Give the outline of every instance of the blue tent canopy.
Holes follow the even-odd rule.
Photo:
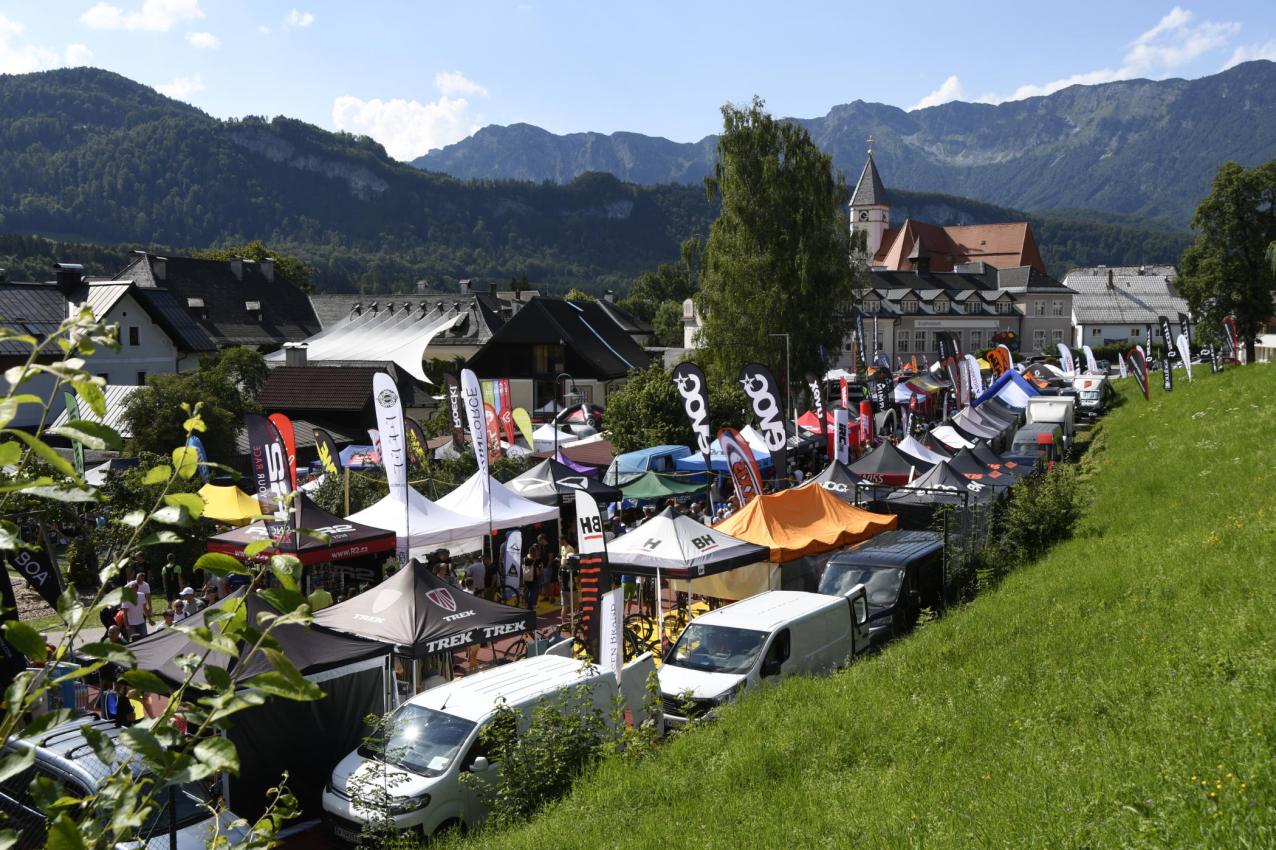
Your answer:
[[[1027,398],[1034,397],[1040,394],[1036,387],[1016,371],[1007,371],[995,381],[973,402],[973,406],[977,406],[986,400],[994,397],[1000,399],[1004,403],[1016,409],[1021,409],[1027,406]]]

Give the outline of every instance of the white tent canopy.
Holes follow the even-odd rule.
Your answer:
[[[934,464],[946,461],[950,458],[928,448],[910,435],[906,437],[897,444],[897,448],[906,454],[929,463]]]
[[[409,488],[407,508],[400,500],[401,494],[391,493],[376,503],[348,517],[353,522],[394,531],[399,538],[407,537],[410,555],[416,557],[429,551],[461,541],[483,536],[487,530],[487,523],[471,516],[464,516],[431,501],[414,489]]]
[[[955,451],[965,448],[975,448],[975,443],[971,442],[966,439],[952,427],[948,425],[940,425],[931,430],[930,434],[942,443]]]
[[[546,522],[556,522],[560,516],[557,506],[538,504],[519,495],[494,478],[490,478],[490,514],[486,490],[480,471],[476,473],[465,482],[439,500],[438,505],[479,524],[480,533],[490,530],[499,530]]]
[[[549,423],[545,423],[535,429],[532,434],[534,445],[534,450],[539,451],[553,450],[555,442],[555,427]],[[570,443],[577,442],[580,438],[574,432],[561,427],[557,432],[557,441],[560,448]]]

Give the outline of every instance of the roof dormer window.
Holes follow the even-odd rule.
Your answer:
[[[918,311],[918,300],[915,298],[907,298],[901,301],[901,311],[905,314],[916,314]]]

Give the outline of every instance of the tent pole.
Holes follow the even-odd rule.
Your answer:
[[[657,634],[658,640],[657,645],[659,653],[663,654],[663,615],[662,608],[660,567],[658,561],[656,565],[655,590],[655,598]]]
[[[344,469],[344,500],[345,516],[347,517],[351,515],[350,506],[350,469],[347,465]]]

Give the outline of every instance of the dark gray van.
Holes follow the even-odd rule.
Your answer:
[[[876,646],[910,631],[915,626],[922,607],[941,607],[943,598],[944,565],[943,538],[937,531],[894,530],[885,532],[835,555],[828,561],[820,581],[819,592],[832,595],[842,595],[857,584],[866,585],[869,610],[870,644]]]

